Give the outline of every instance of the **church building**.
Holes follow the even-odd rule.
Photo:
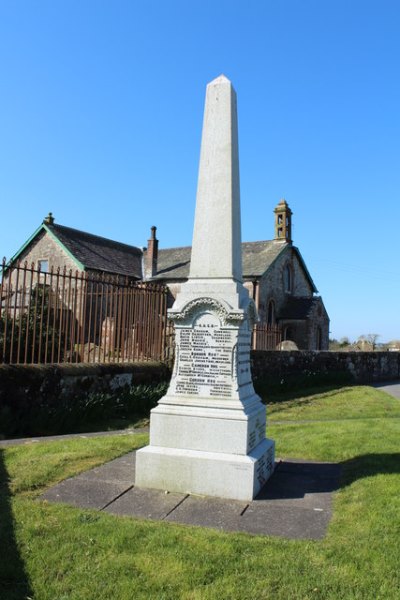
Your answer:
[[[328,350],[329,340],[329,317],[299,250],[292,242],[292,212],[285,200],[281,200],[275,208],[275,234],[272,240],[242,243],[242,254],[244,283],[255,303],[258,312],[260,324],[279,330],[282,341],[293,342],[287,347],[309,350]],[[102,273],[121,276],[133,281],[151,281],[165,284],[169,290],[169,306],[171,306],[182,284],[188,279],[192,247],[160,248],[156,235],[156,227],[152,227],[147,248],[132,246],[57,224],[50,213],[7,265],[7,276],[13,278],[13,267],[17,262],[34,264],[44,272],[61,268],[84,271],[90,274]]]
[[[292,244],[292,212],[284,198],[278,204],[274,210],[275,218],[275,235],[273,240],[242,243],[242,254],[244,283],[255,303],[261,323],[271,326],[279,326],[282,332],[282,340],[293,342],[292,347],[307,350],[329,350],[329,319],[326,309],[298,248]],[[159,249],[156,237],[156,228],[152,226],[147,248],[144,252],[144,279],[161,282],[167,285],[170,291],[170,307],[181,286],[188,278],[190,265],[191,247],[183,247]]]

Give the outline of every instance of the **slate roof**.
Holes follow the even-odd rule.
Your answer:
[[[140,279],[142,278],[142,250],[139,248],[57,224],[46,224],[46,228],[54,235],[69,252],[75,258],[87,269],[119,274]]]
[[[126,276],[137,279],[142,279],[142,249],[132,246],[65,226],[47,222],[45,220],[12,258],[9,262],[8,267],[14,264],[25,251],[41,236],[47,233],[59,244],[66,254],[75,260],[78,269],[85,270],[90,270]]]
[[[189,275],[191,252],[191,246],[182,247],[163,249],[158,249],[157,273],[154,279],[187,279]]]
[[[320,303],[320,297],[289,297],[284,304],[277,315],[278,319],[283,320],[304,320],[309,318],[311,312],[316,303]]]
[[[270,267],[277,258],[287,247],[287,245],[280,242],[270,241],[260,241],[256,242],[242,242],[243,277],[261,276]]]
[[[68,227],[50,222],[45,220],[24,245],[10,260],[11,265],[18,257],[43,231],[47,231],[64,249],[78,264],[78,268],[122,275],[142,280],[143,276],[142,263],[146,250]],[[282,252],[288,248],[288,244],[269,240],[265,241],[249,242],[242,243],[243,276],[247,278],[261,277],[271,266]],[[190,267],[191,246],[158,250],[157,275],[151,279],[165,281],[184,280],[188,279]],[[299,251],[295,246],[289,246],[297,256],[314,292],[318,292],[316,288]]]
[[[287,246],[281,243],[277,243],[273,241],[262,241],[258,242],[248,242],[242,243],[243,277],[251,277],[260,276],[269,268],[279,255]],[[154,279],[187,279],[189,275],[190,264],[191,246],[165,249],[159,249],[158,254],[157,274]]]

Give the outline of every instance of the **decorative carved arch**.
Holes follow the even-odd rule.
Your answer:
[[[219,319],[222,325],[240,325],[247,317],[251,328],[257,319],[257,315],[254,302],[250,300],[246,310],[239,309],[234,311],[225,301],[209,297],[200,297],[190,301],[177,312],[173,310],[169,312],[169,317],[178,324],[190,323],[196,313],[209,310],[215,314]]]

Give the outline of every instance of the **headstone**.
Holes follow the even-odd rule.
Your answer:
[[[176,339],[175,363],[168,392],[151,412],[150,427],[150,445],[138,451],[136,457],[136,486],[243,500],[252,500],[272,473],[274,466],[274,441],[265,438],[266,410],[253,388],[250,367],[251,332],[256,315],[254,304],[242,282],[240,203],[236,95],[231,82],[221,75],[207,86],[190,273],[188,282],[183,285],[169,316],[175,321]]]

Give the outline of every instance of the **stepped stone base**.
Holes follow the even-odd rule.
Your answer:
[[[241,455],[180,449],[157,446],[148,446],[136,452],[136,478],[135,485],[139,487],[161,489],[172,492],[177,492],[251,501],[257,494],[272,474],[274,469],[274,440],[264,439],[253,451],[246,455]]]

